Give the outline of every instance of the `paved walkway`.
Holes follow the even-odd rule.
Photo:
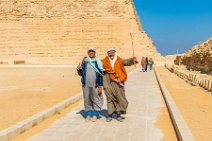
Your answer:
[[[94,123],[92,122],[86,122],[83,118],[81,114],[82,113],[83,105],[77,107],[69,113],[64,117],[54,122],[49,128],[34,136],[27,140],[30,141],[159,141],[163,136],[161,129],[158,129],[155,124],[160,113],[160,109],[164,106],[161,93],[157,83],[153,72],[144,73],[137,70],[133,70],[129,75],[128,81],[126,85],[126,89],[127,97],[129,101],[129,106],[125,121],[121,123],[114,120],[109,123],[105,122],[106,110],[106,106],[104,106],[104,110],[102,112],[102,118],[98,121]]]

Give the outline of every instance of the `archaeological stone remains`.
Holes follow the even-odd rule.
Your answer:
[[[207,72],[211,74],[212,74],[212,38],[209,38],[208,40],[200,44],[195,46],[188,51],[182,58],[182,64],[186,65],[186,66],[188,69],[200,71]]]

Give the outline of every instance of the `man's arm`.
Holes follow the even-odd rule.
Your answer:
[[[86,58],[85,56],[80,64],[79,62],[79,65],[77,67],[77,72],[79,76],[82,76],[82,71],[84,62]]]
[[[135,64],[138,63],[136,57],[135,57],[128,59],[124,59],[123,62],[124,66],[130,66]]]
[[[99,74],[99,81],[97,82],[98,88],[98,94],[101,95],[103,91],[102,89],[103,85],[103,76]],[[100,73],[102,73],[101,70]]]

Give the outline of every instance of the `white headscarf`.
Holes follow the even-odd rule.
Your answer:
[[[118,56],[116,52],[115,55],[113,59],[111,59],[108,55],[111,65],[111,66],[114,70],[115,63],[117,60],[117,58]]]

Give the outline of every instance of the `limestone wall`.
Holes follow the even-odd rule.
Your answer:
[[[131,57],[134,49],[135,55],[139,58],[144,55],[152,56],[156,60],[160,59],[160,55],[157,51],[148,35],[143,30],[141,24],[135,10],[134,5],[132,0],[45,0],[0,0],[0,62],[5,63],[12,63],[16,60],[20,60],[28,64],[77,64],[86,54],[87,47],[95,47],[100,58],[106,55],[106,50],[112,47],[116,49],[121,56],[126,57]],[[133,38],[131,39],[130,32]]]
[[[210,72],[208,73],[212,74],[212,38],[211,38],[206,41],[198,45],[197,45],[191,49],[183,56],[182,60],[182,64],[186,65],[186,66],[188,69],[197,70],[205,72]]]

